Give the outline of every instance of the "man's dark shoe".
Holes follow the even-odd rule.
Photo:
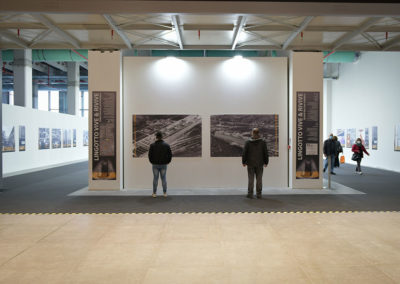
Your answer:
[[[336,175],[336,173],[332,172],[331,173],[332,175]]]
[[[262,195],[260,193],[258,196],[257,194],[257,199],[262,199]]]
[[[324,168],[323,171],[324,172],[327,170]]]
[[[247,194],[246,197],[250,199],[253,199],[253,194]]]

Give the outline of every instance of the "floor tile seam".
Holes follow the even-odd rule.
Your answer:
[[[328,214],[351,213],[400,213],[400,210],[328,210],[330,211],[322,210],[287,210],[285,211],[202,211],[180,212],[6,212],[0,213],[0,216],[9,216],[14,215],[21,216],[33,215],[37,216],[44,215],[42,216],[55,215],[73,215],[77,216],[86,215],[126,215],[124,216],[133,215],[229,215],[240,214],[244,215],[261,214]]]

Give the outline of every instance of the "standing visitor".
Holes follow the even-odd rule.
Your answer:
[[[247,198],[253,198],[254,186],[254,176],[256,179],[256,195],[258,199],[262,199],[262,184],[263,166],[267,167],[269,160],[267,145],[266,141],[261,138],[257,127],[252,130],[252,138],[246,141],[242,155],[242,161],[243,167],[247,166],[248,176],[248,191]]]
[[[167,197],[167,182],[166,177],[167,165],[171,162],[172,156],[171,148],[166,142],[162,140],[162,133],[158,131],[156,134],[156,141],[150,145],[150,150],[149,148],[148,156],[149,160],[152,165],[153,177],[153,192],[152,197],[156,197],[159,176],[161,175],[162,186],[163,188],[164,197]]]

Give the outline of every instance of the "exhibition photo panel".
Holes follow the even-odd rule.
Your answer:
[[[261,137],[267,142],[269,157],[279,157],[279,116],[276,114],[271,114],[269,115],[211,115],[210,121],[211,153],[211,157],[241,157],[245,141],[251,138],[251,129],[255,128],[259,128]]]
[[[201,157],[202,149],[202,121],[201,116],[197,115],[133,115],[132,125],[133,139],[133,157],[147,157],[150,144],[154,142],[155,138],[155,133],[159,130],[163,135],[163,140],[171,146],[171,150],[174,157]]]

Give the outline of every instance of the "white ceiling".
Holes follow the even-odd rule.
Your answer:
[[[400,51],[400,4],[383,4],[378,6],[358,5],[327,6],[323,3],[311,3],[308,15],[303,6],[292,5],[287,10],[275,5],[273,10],[266,11],[271,3],[256,2],[241,8],[248,13],[227,13],[237,11],[246,1],[225,2],[225,11],[221,11],[221,1],[187,1],[208,5],[200,6],[185,6],[184,1],[125,1],[125,3],[142,2],[158,4],[157,8],[142,8],[140,13],[131,13],[132,7],[127,7],[125,14],[119,6],[121,1],[98,0],[98,6],[94,0],[82,1],[72,1],[77,5],[85,1],[85,6],[75,10],[69,9],[67,4],[58,7],[48,6],[46,12],[38,12],[37,9],[44,9],[45,0],[12,2],[26,2],[25,11],[19,11],[14,4],[0,8],[0,49],[31,48],[35,49],[58,48],[108,49],[169,49],[202,50],[209,49],[282,50],[307,50]],[[181,13],[170,13],[166,2],[175,5],[179,2]],[[167,12],[153,12],[162,8]],[[111,3],[117,4],[111,10]],[[212,13],[213,4],[216,12]],[[109,14],[105,11],[118,12]],[[95,6],[90,7],[88,2]]]

